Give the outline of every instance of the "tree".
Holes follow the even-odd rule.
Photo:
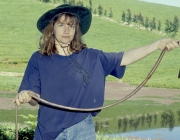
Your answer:
[[[144,20],[143,15],[140,20],[140,23],[143,27],[144,25]]]
[[[168,33],[170,32],[170,22],[167,18],[165,24],[165,32]]]
[[[78,6],[83,6],[84,8],[84,6],[83,2],[79,1],[75,4]]]
[[[127,20],[128,24],[130,24],[132,20],[132,15],[130,9],[127,9],[126,22]]]
[[[100,4],[98,7],[98,12],[100,16],[103,14],[103,8]]]
[[[159,32],[161,29],[161,21],[159,19],[158,23],[158,27],[157,28]]]
[[[53,0],[53,3],[56,3],[56,0]]]
[[[112,8],[110,8],[109,18],[112,18],[113,16]]]
[[[97,14],[96,7],[93,12],[95,15]]]
[[[71,5],[75,5],[75,0],[69,0],[69,4]]]
[[[145,19],[145,25],[144,23],[145,28],[147,28],[148,30],[149,26],[149,18],[147,16]]]
[[[179,28],[179,20],[177,16],[174,16],[174,20],[172,25],[173,27],[172,28],[174,33],[173,34],[174,37],[177,33]]]
[[[49,0],[42,0],[42,2],[49,3],[51,1]]]
[[[104,11],[104,15],[106,18],[107,14],[107,10]]]
[[[122,17],[122,21],[125,22],[126,21],[125,17],[126,19],[126,15],[124,11],[123,10]]]
[[[139,28],[141,24],[142,25],[144,26],[144,19],[141,13],[139,13],[138,18]]]
[[[150,25],[150,27],[151,31],[155,29],[156,29],[156,21],[154,16],[153,18],[149,25]]]
[[[174,20],[172,23],[170,20],[166,19],[165,26],[165,31],[168,35],[168,33],[172,33],[172,36],[176,36],[177,33],[179,28],[179,20],[177,16],[174,16]]]
[[[136,15],[134,15],[133,20],[133,22],[137,23],[138,21],[138,16]]]
[[[67,2],[67,0],[62,0],[65,5]]]
[[[89,8],[91,12],[93,11],[92,6],[92,0],[89,0],[89,2],[90,8]]]

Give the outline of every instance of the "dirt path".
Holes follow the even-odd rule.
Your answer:
[[[133,96],[129,99],[127,100],[141,100],[139,99],[148,100],[152,100],[162,104],[170,104],[174,102],[180,102],[180,89],[174,89],[156,88],[148,87],[144,87]],[[107,82],[106,85],[105,99],[113,100],[117,100],[122,98],[124,97],[134,90],[137,86],[133,86],[126,83],[118,82]]]
[[[176,102],[180,102],[180,89],[169,89],[159,88],[143,87],[137,94],[133,96],[129,99],[127,100],[141,100],[139,99],[148,100],[152,100],[158,103],[165,104],[167,105]],[[105,99],[108,100],[118,100],[124,97],[134,90],[136,87],[137,86],[128,85],[127,83],[117,82],[106,82],[105,95]],[[0,109],[14,109],[14,105],[12,102],[13,98],[0,98]],[[25,105],[21,105],[20,108],[25,108],[36,109],[39,107],[33,107],[28,104],[23,104]],[[9,93],[6,91],[0,91],[0,95],[2,93]]]

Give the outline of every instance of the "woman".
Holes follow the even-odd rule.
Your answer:
[[[29,102],[27,103],[34,105],[38,104],[36,100],[33,100],[29,94],[32,94],[54,103],[77,108],[93,108],[102,106],[104,99],[105,77],[110,74],[118,78],[122,78],[124,74],[126,66],[140,60],[155,51],[159,49],[161,50],[167,47],[169,51],[174,48],[178,47],[178,42],[170,39],[162,39],[146,46],[118,53],[104,53],[103,51],[92,49],[88,49],[86,45],[82,42],[81,37],[83,35],[87,32],[90,26],[92,17],[91,13],[87,8],[78,6],[72,6],[65,4],[67,5],[61,5],[53,9],[48,11],[40,17],[37,23],[37,27],[43,35],[40,39],[40,50],[34,53],[31,57],[28,64],[21,84],[19,89],[19,93],[13,101],[18,105]],[[35,131],[34,140],[61,140],[65,139],[72,140],[94,140],[96,139],[93,121],[92,120],[92,116],[96,116],[100,111],[90,112],[78,112],[58,109],[39,103],[38,120],[37,126]]]

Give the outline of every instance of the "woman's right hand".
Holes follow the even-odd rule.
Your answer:
[[[155,43],[157,43],[158,49],[163,50],[166,46],[167,48],[167,52],[168,52],[175,48],[180,47],[179,40],[175,40],[168,38],[166,38],[164,39],[159,40]]]
[[[18,94],[13,101],[13,103],[15,103],[16,105],[25,104],[23,103],[27,103],[33,98],[28,94],[31,93],[35,93],[29,90],[24,90],[19,93]]]

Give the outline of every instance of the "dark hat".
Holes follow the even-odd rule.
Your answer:
[[[91,24],[92,16],[92,15],[89,9],[86,8],[81,6],[72,6],[68,4],[63,4],[65,5],[61,5],[55,8],[50,10],[45,13],[38,19],[37,23],[37,27],[40,32],[42,32],[46,26],[48,26],[54,16],[60,13],[71,13],[76,15],[80,21],[80,27],[82,35],[84,35],[88,30]]]

